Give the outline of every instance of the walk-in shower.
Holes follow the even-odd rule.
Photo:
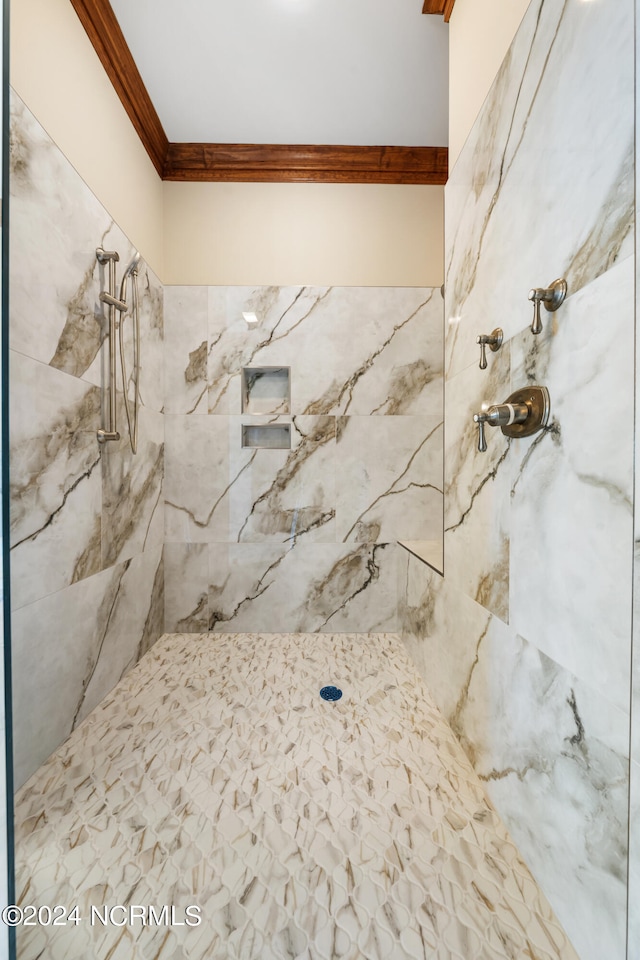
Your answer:
[[[140,334],[138,272],[141,259],[141,254],[137,251],[122,275],[119,297],[115,296],[116,282],[116,262],[120,259],[117,251],[106,251],[99,246],[95,251],[98,262],[103,265],[108,264],[108,290],[100,292],[100,301],[108,306],[109,341],[108,388],[109,398],[107,427],[97,431],[98,441],[102,443],[111,440],[120,440],[120,434],[117,428],[117,382],[115,337],[118,335],[123,396],[132,453],[137,451],[138,428],[140,365]],[[134,389],[133,409],[132,413],[128,387],[129,383],[125,356],[124,333],[125,319],[131,315],[133,330],[133,370],[132,377]],[[129,277],[133,277],[131,306],[127,300],[127,289]]]

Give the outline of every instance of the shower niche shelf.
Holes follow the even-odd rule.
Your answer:
[[[242,371],[241,381],[242,413],[252,415],[279,414],[287,414],[291,413],[290,392],[290,367],[244,367]]]
[[[291,449],[291,424],[276,424],[242,424],[242,448]]]

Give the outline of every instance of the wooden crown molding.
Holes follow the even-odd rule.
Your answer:
[[[109,78],[156,169],[163,180],[181,181],[362,183],[371,184],[445,184],[448,176],[448,150],[443,147],[355,146],[187,143],[171,143],[168,139],[114,13],[109,0],[70,0]],[[453,6],[454,0],[425,0],[425,8],[428,4]]]
[[[108,0],[70,0],[106,72],[158,173],[162,176],[164,163],[169,146],[169,142],[111,6]]]
[[[449,22],[451,14],[455,4],[455,0],[424,0],[423,11],[422,9],[423,14],[430,14],[443,15],[445,22]]]
[[[406,184],[446,184],[448,169],[448,148],[383,146],[273,145],[186,143],[171,143],[169,147],[162,179],[178,181],[227,181]]]

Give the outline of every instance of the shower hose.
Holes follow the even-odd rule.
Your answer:
[[[138,271],[137,264],[131,269],[126,271],[121,281],[120,300],[126,303],[128,277],[130,272],[133,278],[132,308],[130,313],[133,327],[133,378],[134,385],[133,418],[128,393],[129,384],[126,363],[124,345],[124,326],[128,312],[123,312],[119,326],[119,345],[125,409],[128,425],[131,448],[133,453],[137,453],[138,431],[138,419],[140,391],[140,330],[139,307]]]

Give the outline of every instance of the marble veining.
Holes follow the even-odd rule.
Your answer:
[[[632,655],[631,678],[631,747],[630,786],[629,875],[628,960],[640,960],[640,511],[640,393],[636,386],[635,395],[634,508],[633,609]],[[638,145],[640,134],[640,73],[636,68],[635,105],[636,159],[635,175],[637,204],[640,180],[640,152]],[[638,254],[640,247],[640,229],[636,220],[635,293],[635,315],[636,325],[640,309],[640,258]],[[640,375],[640,345],[636,334],[635,347],[635,381],[637,386]],[[636,0],[636,40],[637,44],[640,7]]]
[[[443,424],[437,417],[343,417],[337,418],[336,450],[340,471],[340,483],[337,493],[336,536],[343,541],[372,542],[413,537],[417,539],[431,539],[442,535],[442,474]]]
[[[168,287],[165,298],[167,387],[165,512],[166,630],[171,631],[391,631],[396,629],[397,539],[429,540],[442,538],[443,485],[442,362],[442,299],[437,289],[294,287]],[[291,449],[243,447],[240,439],[244,428],[287,425],[291,436]],[[256,314],[257,324],[249,328],[242,314]]]
[[[399,615],[404,642],[583,960],[624,960],[627,953],[627,862],[633,530],[634,180],[634,0],[532,0],[447,184],[445,203],[445,507],[444,578],[406,557]],[[487,430],[487,452],[478,452],[473,414],[527,384],[545,385],[551,393],[551,419],[545,431],[525,440],[509,440],[497,429]],[[569,297],[556,313],[542,312],[543,334],[532,336],[529,291],[558,277],[566,277]],[[479,371],[477,337],[499,326],[505,331],[503,347]]]
[[[485,794],[469,763],[394,635],[210,635],[166,635],[24,786],[17,797],[17,890],[20,903],[75,900],[85,916],[93,903],[200,905],[203,919],[199,927],[99,926],[21,928],[18,935],[20,960],[46,955],[101,960],[116,956],[154,960],[170,956],[193,960],[238,958],[327,960],[393,957],[404,960],[549,960],[578,958]],[[339,703],[325,704],[317,694],[325,679],[340,681],[345,696]]]
[[[489,332],[486,317],[494,316],[493,299],[499,288],[501,300],[500,323],[507,339],[530,323],[527,295],[531,286],[543,286],[556,276],[567,276],[570,296],[633,253],[634,198],[633,87],[633,1],[608,0],[592,5],[566,0],[562,3],[534,0],[529,8],[448,183],[446,209],[446,316],[457,321],[446,333],[446,376],[451,377],[475,361],[475,335]],[[597,163],[584,163],[596,143],[605,145]],[[508,283],[504,284],[505,250],[518,251],[509,264]]]
[[[164,627],[164,490],[163,287],[145,262],[140,265],[141,399],[138,454],[132,456],[126,434],[122,378],[118,372],[117,411],[122,441],[102,447],[97,441],[97,430],[103,423],[106,316],[98,295],[104,287],[104,271],[94,255],[98,244],[120,253],[119,272],[134,252],[131,243],[18,96],[11,93],[11,244],[10,281],[11,549],[15,770],[18,785],[32,773],[158,638]],[[132,323],[124,321],[125,347],[131,357]]]
[[[13,673],[15,772],[16,783],[21,784],[69,734],[75,726],[112,688],[161,633],[164,585],[163,550],[160,546],[15,611],[13,615]]]
[[[102,504],[101,457],[95,434],[100,424],[100,392],[97,387],[12,351],[10,357],[11,385],[11,532],[13,604],[16,608],[93,574],[101,569]]]
[[[202,288],[168,287],[165,292],[167,355],[168,412],[179,414],[204,413],[236,415],[242,412],[241,369],[248,367],[290,367],[292,415],[442,415],[442,299],[437,288],[218,287]],[[242,316],[246,311],[257,314],[258,325],[249,329]]]
[[[552,398],[552,419],[547,430],[531,442],[514,441],[511,448],[510,543],[512,570],[510,586],[510,622],[521,635],[532,639],[543,652],[601,691],[606,698],[628,713],[629,704],[633,526],[633,469],[632,432],[627,412],[633,404],[633,356],[629,348],[633,330],[633,261],[628,257],[571,298],[560,321],[534,340],[525,333],[512,338],[512,383],[545,382]],[[592,321],[606,312],[607,324]],[[526,584],[517,573],[527,567]],[[543,563],[528,563],[531,556],[543,559]]]
[[[302,541],[298,544],[252,543],[230,544],[191,544],[169,543],[165,544],[166,594],[166,624],[180,624],[183,632],[247,630],[263,629],[279,633],[282,625],[299,632],[350,632],[361,629],[394,631],[397,626],[398,547],[394,544],[353,544],[310,543]]]
[[[104,269],[95,258],[96,246],[118,250],[123,264],[127,263],[135,249],[20,98],[11,91],[11,258],[10,267],[11,301],[10,333],[12,349],[61,371],[100,386],[103,378],[101,345],[107,332],[105,312],[98,295],[104,287]],[[140,270],[141,330],[145,347],[141,379],[141,394],[144,405],[159,411],[163,408],[163,348],[162,285],[144,261]],[[34,269],[37,269],[38,283],[33,282]]]
[[[444,579],[410,556],[405,562],[405,586],[399,614],[405,646],[509,828],[533,872],[553,904],[581,958],[625,957],[629,726],[628,711],[607,700],[597,688],[564,668],[479,604],[460,592],[446,575]]]
[[[444,452],[445,472],[444,560],[448,577],[463,591],[506,622],[509,618],[509,494],[511,477],[510,442],[498,429],[489,428],[487,432],[487,452],[478,451],[478,432],[472,416],[481,410],[484,403],[502,402],[510,394],[510,371],[511,343],[505,343],[487,371],[480,370],[477,364],[447,382],[447,415]]]

